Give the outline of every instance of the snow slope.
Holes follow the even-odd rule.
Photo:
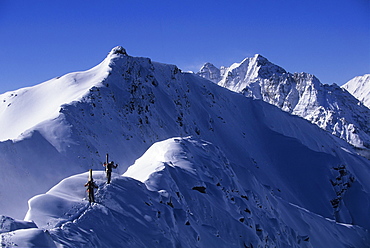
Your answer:
[[[88,71],[72,73],[56,78],[35,86],[22,89],[0,95],[1,102],[0,105],[0,129],[7,132],[0,132],[0,140],[3,141],[10,139],[14,140],[27,133],[29,129],[34,127],[47,120],[53,119],[58,117],[61,106],[65,104],[80,100],[85,95],[86,95],[93,86],[100,86],[102,81],[109,72],[109,63],[117,54],[113,50],[103,62]],[[48,137],[51,143],[56,143],[52,137]]]
[[[1,247],[56,247],[54,242],[48,232],[43,230],[39,229],[34,222],[30,222],[17,220],[6,216],[0,216],[0,243]]]
[[[362,76],[358,76],[352,79],[341,87],[345,89],[355,97],[362,103],[369,108],[370,108],[370,74],[366,74]]]
[[[241,63],[235,63],[228,68],[223,67],[217,71],[216,68],[211,67],[209,63],[202,67],[197,74],[233,91],[241,93],[246,96],[261,99],[280,108],[285,111],[302,117],[359,148],[370,149],[370,110],[362,105],[350,94],[336,85],[324,85],[313,75],[306,73],[296,73],[292,74],[287,72],[282,68],[272,63],[262,56],[257,54],[253,57],[244,59]]]
[[[192,73],[182,73],[176,66],[157,63],[147,58],[139,58],[128,56],[122,47],[116,47],[97,68],[96,80],[92,77],[90,71],[77,73],[81,79],[88,78],[91,85],[71,102],[61,101],[57,111],[58,115],[51,114],[26,131],[27,135],[18,135],[16,139],[0,142],[0,169],[2,175],[7,175],[0,182],[0,203],[1,214],[22,219],[27,210],[27,200],[33,196],[47,191],[60,180],[68,178],[47,194],[31,199],[27,220],[33,219],[40,228],[56,229],[52,237],[67,245],[74,242],[104,242],[112,235],[99,236],[88,228],[96,222],[105,227],[123,212],[132,214],[129,220],[140,228],[146,227],[141,218],[153,219],[153,213],[147,214],[142,208],[135,205],[140,199],[158,198],[162,193],[160,179],[163,171],[172,171],[170,163],[177,164],[176,171],[185,171],[188,178],[182,174],[167,175],[164,182],[175,180],[185,186],[179,194],[185,195],[189,185],[193,188],[190,192],[204,195],[212,181],[208,176],[222,179],[214,195],[202,204],[208,208],[215,208],[212,216],[224,216],[233,206],[237,195],[232,188],[249,194],[248,198],[261,203],[256,207],[264,209],[272,194],[281,203],[271,219],[266,217],[251,228],[258,238],[236,240],[254,244],[269,242],[302,242],[306,239],[306,230],[293,220],[307,213],[315,217],[309,217],[307,230],[322,224],[333,237],[345,230],[350,241],[338,240],[343,244],[361,242],[359,236],[365,238],[370,225],[370,161],[357,155],[352,146],[303,119],[289,114],[270,104],[234,93]],[[116,193],[123,197],[107,203],[94,205],[89,209],[83,199],[86,175],[69,177],[89,170],[102,170],[106,152],[120,166],[114,171],[121,175],[133,164],[126,174],[142,181],[126,178],[114,181],[118,185],[102,186],[102,176],[97,172],[96,179],[101,185],[98,195],[100,199],[113,198]],[[286,238],[266,241],[267,231],[258,227],[270,221],[276,226],[274,219],[280,219],[297,240]],[[166,244],[176,244],[178,234],[168,230],[166,220],[161,229],[149,228],[154,234],[147,237],[151,240],[155,237]],[[146,237],[138,233],[126,237],[124,232],[115,233],[128,241]],[[209,236],[205,229],[218,236],[213,225],[218,226],[218,221],[199,230]],[[198,149],[209,143],[210,151],[208,158]],[[242,222],[234,216],[226,222],[229,228],[235,221]],[[171,138],[192,136],[188,139],[179,138],[181,147]],[[188,149],[193,153],[194,159],[189,155],[179,156]],[[155,206],[164,211],[171,205],[162,206],[160,202]],[[83,216],[83,226],[73,226]],[[209,163],[219,169],[203,169]],[[164,189],[172,194],[176,188],[172,186]],[[291,209],[302,209],[295,215],[290,215]],[[171,216],[172,229],[179,227]],[[233,234],[227,234],[226,242],[234,238]],[[33,98],[23,97],[32,106]],[[347,225],[339,225],[332,221],[327,222],[326,218]],[[108,205],[114,205],[114,211],[107,210]],[[15,119],[19,112],[9,113]],[[105,223],[103,216],[108,216],[110,221]],[[172,239],[162,233],[171,233]],[[127,228],[115,225],[110,228]],[[188,182],[197,182],[192,187]],[[49,98],[46,94],[37,96]],[[225,193],[222,188],[231,189]],[[93,215],[83,215],[87,211]],[[132,185],[125,189],[125,184]]]
[[[246,166],[244,173],[234,170],[228,159],[219,148],[208,142],[191,138],[172,138],[155,144],[129,168],[124,177],[116,175],[110,185],[105,185],[102,172],[95,172],[93,177],[99,185],[97,196],[98,202],[92,205],[82,198],[86,197],[81,187],[87,179],[87,173],[81,174],[65,179],[45,194],[37,196],[30,200],[30,208],[26,216],[26,220],[34,220],[39,227],[48,229],[55,243],[68,247],[227,247],[364,247],[370,242],[369,235],[365,229],[355,225],[341,224],[284,200],[281,196],[282,192],[288,190],[286,187],[279,189],[262,184]],[[291,177],[294,173],[284,170]],[[310,182],[315,185],[319,180]],[[317,200],[314,196],[311,201]]]
[[[110,52],[105,60],[96,67],[84,72],[71,73],[35,86],[6,93],[0,96],[0,126],[2,131],[0,135],[0,164],[1,162],[0,173],[7,176],[0,181],[0,207],[2,213],[19,218],[23,217],[27,207],[27,199],[38,193],[44,192],[59,180],[67,176],[84,171],[88,167],[80,164],[80,159],[86,152],[80,154],[78,149],[74,151],[79,155],[71,155],[70,151],[81,145],[72,132],[74,128],[80,128],[66,120],[62,110],[64,105],[73,104],[83,100],[84,96],[89,94],[92,87],[100,86],[111,70],[110,63],[120,55],[124,56],[125,52],[123,48],[115,48]]]

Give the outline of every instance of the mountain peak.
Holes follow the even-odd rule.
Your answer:
[[[275,77],[279,77],[287,73],[283,68],[272,63],[260,54],[257,54],[252,57],[248,57],[239,63],[233,63],[230,67],[221,69],[221,75],[220,79],[217,83],[221,86],[229,89],[236,92],[242,92],[251,82],[255,82],[259,80],[269,79]]]
[[[264,60],[268,61],[266,57],[265,57],[260,54],[256,54],[252,57],[257,60]]]
[[[125,49],[121,46],[117,46],[115,47],[110,51],[109,55],[117,54],[128,55]]]
[[[207,62],[201,68],[197,74],[196,72],[196,74],[213,82],[217,84],[221,79],[221,73],[220,69],[215,66],[211,63]]]
[[[306,73],[288,73],[281,67],[272,63],[260,54],[257,54],[252,57],[246,58],[241,63],[235,63],[224,71],[221,70],[221,78],[218,85],[243,94],[243,95],[257,99],[261,99],[280,108],[285,111],[302,117],[337,136],[345,140],[351,144],[362,149],[370,147],[370,133],[367,128],[363,130],[361,127],[367,127],[369,122],[369,110],[358,104],[356,99],[340,90],[340,87],[336,85],[323,85],[314,75]],[[363,105],[370,106],[366,99],[370,99],[370,75],[355,78],[342,87],[356,96]]]
[[[279,66],[271,62],[266,58],[263,56],[259,54],[256,54],[250,61],[250,63],[256,63],[256,65],[260,68],[259,71],[259,76],[266,78],[269,78],[271,75],[276,74],[282,74],[287,73],[286,70]]]
[[[21,133],[22,139],[0,141],[0,173],[7,175],[5,180],[0,180],[0,194],[5,201],[0,201],[1,214],[24,216],[27,200],[32,196],[49,191],[30,200],[30,209],[25,219],[34,220],[39,229],[29,222],[18,225],[20,229],[14,230],[1,228],[2,223],[20,223],[9,218],[0,218],[0,239],[5,246],[40,247],[53,247],[48,241],[54,240],[58,246],[79,247],[91,246],[96,247],[272,247],[288,245],[295,247],[364,247],[369,243],[370,193],[370,161],[356,155],[355,148],[302,119],[283,112],[275,106],[231,92],[190,73],[181,73],[176,66],[153,62],[148,58],[128,56],[122,47],[115,47],[104,61],[90,70],[68,74],[33,87],[2,95],[0,105],[0,129],[4,138],[17,138]],[[259,55],[229,67],[217,69],[209,63],[204,68],[213,69],[224,77],[225,82],[244,93],[249,92],[284,109],[309,114],[315,122],[343,118],[342,122],[332,122],[335,132],[353,137],[361,131],[358,127],[369,127],[367,119],[360,125],[354,125],[344,114],[343,101],[350,107],[347,113],[357,112],[361,114],[358,119],[368,116],[364,109],[357,110],[351,99],[339,95],[340,89],[323,87],[316,89],[309,74],[277,74],[274,65]],[[97,203],[90,204],[86,199],[84,184],[88,178],[87,169],[94,169],[94,178],[99,188],[95,191]],[[102,165],[108,153],[119,166],[113,175],[112,184],[106,184]],[[260,74],[261,70],[268,72],[265,68],[272,69],[264,78]],[[325,106],[338,106],[341,113]],[[33,243],[42,239],[46,244]],[[347,122],[349,127],[340,130]]]
[[[208,62],[204,64],[201,69],[202,71],[202,68],[217,68],[214,66],[215,65],[209,62]]]

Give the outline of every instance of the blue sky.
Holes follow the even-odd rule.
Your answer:
[[[125,47],[129,55],[148,57],[154,61],[175,64],[183,70],[197,71],[203,63],[210,62],[218,66],[227,66],[258,53],[290,72],[306,72],[314,74],[324,83],[333,83],[342,84],[355,76],[370,73],[370,0],[313,0],[309,1],[285,0],[239,0],[233,1],[185,0],[181,1],[171,0],[109,0],[105,1],[85,0],[0,0],[0,93],[37,84],[52,78],[71,72],[89,69],[99,63],[114,46],[120,45]]]

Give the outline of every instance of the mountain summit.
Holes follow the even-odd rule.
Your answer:
[[[198,72],[197,74],[214,82],[221,86],[255,99],[260,99],[276,106],[289,113],[300,116],[317,125],[321,128],[345,140],[351,144],[361,149],[370,149],[370,110],[359,103],[357,99],[347,92],[336,85],[324,85],[313,75],[306,73],[288,73],[282,68],[270,62],[259,54],[253,57],[244,59],[241,63],[235,63],[227,68],[223,66],[218,77],[214,76],[214,80],[207,76],[210,72],[206,71],[207,67],[202,67],[202,71]]]
[[[197,74],[204,78],[205,78],[213,82],[217,83],[221,78],[221,70],[217,68],[217,67],[210,63],[205,63]]]
[[[0,96],[1,101],[0,104],[0,126],[1,130],[6,130],[6,132],[1,132],[0,137],[0,141],[21,139],[28,135],[28,131],[38,130],[52,143],[60,150],[60,140],[53,140],[54,135],[46,135],[51,134],[44,122],[56,119],[61,122],[63,113],[61,113],[62,105],[69,104],[75,101],[80,101],[84,96],[88,94],[91,88],[101,86],[103,81],[108,75],[114,65],[116,59],[127,54],[122,47],[114,47],[108,55],[105,60],[93,68],[84,72],[76,72],[52,79],[48,81],[35,86],[5,93]]]
[[[0,180],[1,214],[21,219],[26,214],[25,223],[5,216],[0,223],[16,223],[16,230],[1,230],[2,243],[23,246],[48,246],[54,241],[58,247],[101,246],[109,247],[126,246],[153,247],[173,246],[184,247],[256,247],[260,246],[327,247],[364,246],[369,239],[370,217],[370,161],[356,154],[353,146],[299,117],[285,112],[268,103],[232,92],[192,73],[183,73],[177,66],[154,62],[147,58],[129,56],[122,48],[117,47],[97,66],[87,71],[71,73],[35,86],[0,95],[10,106],[2,106],[0,121],[10,132],[4,134],[0,146],[0,174],[5,176]],[[99,188],[96,194],[96,204],[88,204],[84,186],[89,168],[94,170],[93,176]],[[119,165],[110,185],[105,184],[103,163],[106,153]],[[253,60],[261,60],[260,65],[244,61],[243,66],[258,74],[259,66],[264,65],[279,78],[288,74],[257,56]],[[4,117],[25,123],[12,126]],[[27,112],[20,106],[29,107]]]

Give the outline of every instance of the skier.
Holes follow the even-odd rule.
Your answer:
[[[88,182],[83,186],[87,187],[87,189],[89,200],[90,203],[94,203],[95,202],[94,195],[94,188],[98,188],[98,187],[93,180],[92,175],[92,169],[90,169],[89,172],[89,177]]]
[[[110,184],[111,178],[112,168],[117,168],[118,166],[118,164],[114,164],[114,161],[108,162],[108,154],[106,154],[106,162],[103,163],[104,168],[105,166],[107,180],[107,184]]]

